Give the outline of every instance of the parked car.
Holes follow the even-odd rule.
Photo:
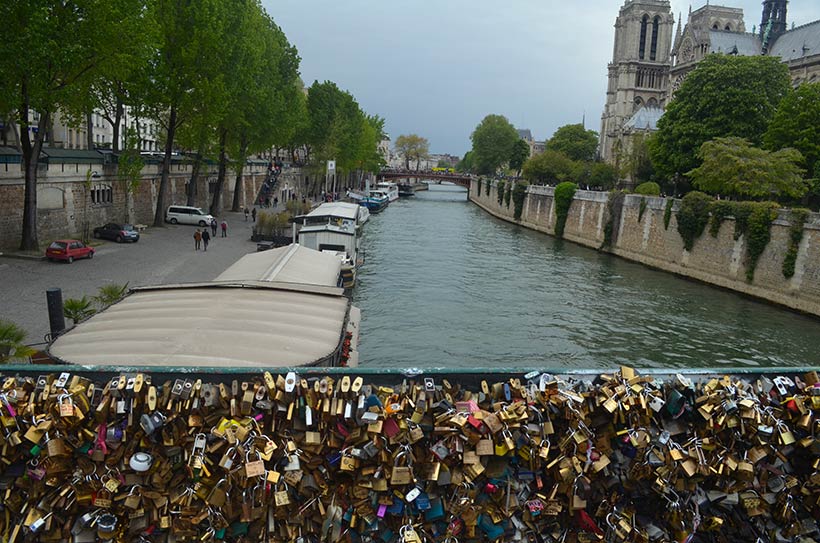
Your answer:
[[[94,228],[93,233],[94,237],[112,240],[116,241],[118,243],[129,241],[138,242],[140,237],[139,232],[130,224],[109,223],[102,226]]]
[[[47,249],[45,254],[49,261],[62,260],[71,263],[76,259],[83,258],[93,258],[95,251],[93,248],[78,240],[69,240],[56,240],[51,243]]]
[[[166,222],[173,224],[190,224],[202,226],[209,226],[214,217],[206,213],[198,207],[173,205],[168,207],[165,218]]]

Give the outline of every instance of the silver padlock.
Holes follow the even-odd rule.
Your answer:
[[[150,435],[163,426],[166,421],[166,417],[162,412],[157,411],[149,414],[143,414],[140,419],[140,426],[145,431],[146,435]]]

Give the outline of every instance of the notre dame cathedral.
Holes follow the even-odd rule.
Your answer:
[[[602,117],[599,151],[602,159],[614,163],[622,152],[628,150],[634,136],[654,131],[666,104],[685,77],[702,58],[711,53],[742,55],[769,55],[778,57],[788,65],[794,86],[807,82],[820,82],[820,20],[789,30],[787,24],[787,0],[764,0],[760,27],[748,33],[742,9],[707,4],[699,9],[689,12],[686,24],[679,18],[676,26],[669,0],[626,0],[616,20],[613,61],[608,65],[608,83],[606,103]]]

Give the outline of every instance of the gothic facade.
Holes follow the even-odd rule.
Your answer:
[[[764,0],[760,28],[747,33],[742,9],[708,4],[690,12],[685,27],[679,17],[676,32],[672,35],[673,16],[667,0],[626,0],[617,19],[613,60],[608,67],[609,79],[606,103],[602,117],[599,151],[601,159],[617,164],[621,155],[629,149],[636,135],[645,135],[655,130],[665,105],[690,71],[707,55],[717,53],[748,56],[765,54],[778,57],[788,65],[794,86],[807,82],[820,82],[820,20],[791,29],[787,28],[787,0]],[[667,21],[669,32],[658,32],[657,42],[652,38],[656,19],[660,29],[662,21]],[[647,79],[648,70],[654,76]]]

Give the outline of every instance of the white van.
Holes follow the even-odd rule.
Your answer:
[[[174,224],[190,224],[202,226],[209,226],[214,217],[206,213],[198,207],[173,205],[168,207],[165,217],[165,221]]]

